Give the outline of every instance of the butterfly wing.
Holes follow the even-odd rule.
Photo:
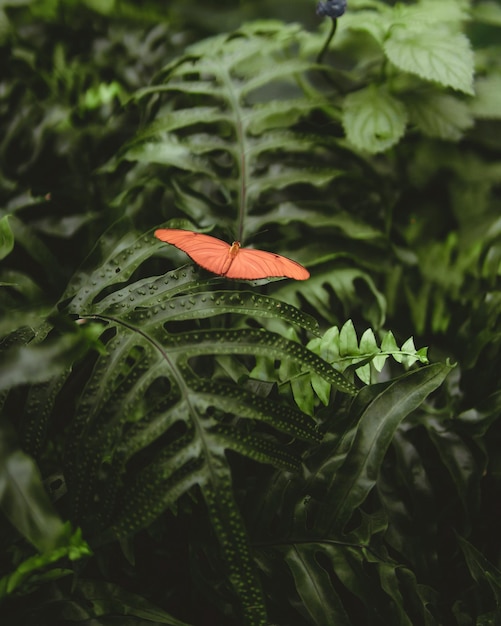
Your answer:
[[[230,252],[231,246],[227,243],[214,237],[196,232],[179,229],[157,229],[154,234],[160,240],[171,244],[186,253],[192,260],[205,269],[214,273],[224,275],[231,261]]]
[[[304,280],[308,279],[310,275],[307,269],[298,263],[292,260],[278,254],[264,251],[246,248],[241,248],[238,252],[226,273],[226,277],[235,279],[250,280],[272,277],[286,277],[298,280]]]

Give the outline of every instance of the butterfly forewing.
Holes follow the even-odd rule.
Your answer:
[[[157,238],[173,245],[184,252],[201,267],[217,274],[223,274],[229,265],[229,257],[230,245],[223,241],[208,235],[179,229],[159,229],[154,233]]]

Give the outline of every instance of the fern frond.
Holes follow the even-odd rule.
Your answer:
[[[408,368],[416,362],[428,364],[427,353],[427,348],[416,350],[412,337],[405,341],[401,348],[399,348],[391,331],[387,332],[384,336],[380,346],[378,346],[374,333],[371,328],[365,331],[359,341],[352,321],[348,320],[340,330],[336,325],[325,332],[322,338],[315,338],[309,342],[308,348],[329,362],[335,363],[341,372],[348,368],[353,369],[359,378],[367,384],[371,384],[371,363],[376,372],[381,372],[387,360],[391,356],[394,360]]]
[[[302,185],[313,189],[323,187],[345,174],[345,167],[332,167],[332,150],[319,134],[300,132],[293,126],[320,107],[319,99],[303,95],[301,82],[314,65],[291,51],[300,34],[297,25],[269,24],[265,29],[258,23],[244,27],[230,36],[219,36],[189,48],[185,56],[172,62],[157,76],[155,84],[136,93],[135,100],[140,103],[156,99],[154,117],[122,151],[118,160],[162,166],[162,179],[170,178],[177,209],[192,217],[189,201],[178,201],[178,194],[196,196],[205,204],[207,211],[197,211],[198,225],[204,227],[217,222],[239,240],[250,239],[253,234],[247,222],[247,216],[259,215],[263,221],[273,222],[273,212],[262,207],[274,208],[279,200],[271,195],[289,193],[288,189]],[[131,180],[135,178],[133,166]]]

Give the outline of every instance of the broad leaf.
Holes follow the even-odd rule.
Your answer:
[[[397,427],[408,414],[420,406],[424,399],[442,383],[451,368],[437,363],[409,373],[392,383],[376,385],[363,389],[352,406],[351,413],[357,420],[356,431],[345,460],[332,478],[326,494],[326,501],[318,521],[319,528],[326,532],[334,530],[341,531],[349,521],[356,508],[361,505],[375,484],[383,460]]]
[[[468,39],[462,33],[451,33],[443,29],[432,27],[428,24],[425,28],[415,28],[402,25],[394,27],[390,32],[389,38],[385,41],[384,49],[390,61],[397,67],[403,70],[417,75],[426,80],[438,82],[446,87],[451,87],[466,94],[473,95],[473,74],[474,70],[472,50]]]
[[[343,124],[348,140],[360,150],[365,150],[371,153],[378,153],[386,150],[398,142],[404,133],[407,121],[407,115],[404,105],[390,94],[387,90],[378,88],[374,85],[349,95],[345,99],[343,109]]]

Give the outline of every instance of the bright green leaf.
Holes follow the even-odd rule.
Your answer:
[[[371,354],[377,350],[378,348],[376,340],[374,333],[369,327],[363,334],[360,340],[360,352],[363,354]]]
[[[443,29],[429,27],[421,29],[410,28],[400,25],[391,30],[384,47],[389,60],[397,67],[405,71],[420,76],[423,80],[435,81],[446,87],[450,87],[470,95],[474,94],[473,85],[474,61],[470,43],[466,36],[460,33],[451,33]]]
[[[393,333],[389,330],[385,335],[382,341],[381,345],[381,349],[385,352],[398,352],[398,347],[395,340]]]
[[[341,329],[339,336],[339,342],[340,354],[342,358],[348,355],[353,356],[359,352],[358,345],[358,341],[356,331],[354,326],[352,320],[348,320]]]
[[[356,369],[356,374],[361,381],[368,385],[371,383],[371,367],[369,363],[366,364]]]
[[[343,107],[343,124],[347,138],[351,143],[359,149],[374,153],[383,152],[397,143],[403,136],[407,122],[407,115],[405,106],[385,89],[371,86],[346,96]]]

